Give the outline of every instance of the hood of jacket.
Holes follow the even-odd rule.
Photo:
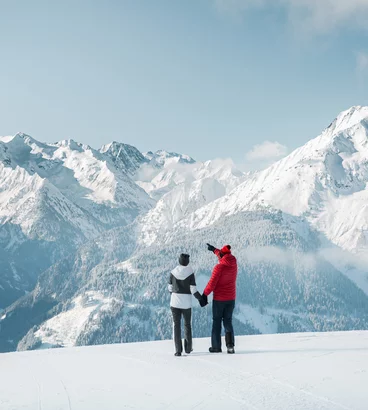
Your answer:
[[[185,266],[179,265],[172,271],[172,273],[177,279],[182,280],[186,279],[188,277],[193,273],[193,269],[189,265]]]

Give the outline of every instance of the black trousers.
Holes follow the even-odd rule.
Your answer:
[[[232,319],[233,313],[235,306],[235,300],[227,301],[219,301],[213,300],[213,306],[212,304],[213,314],[213,321],[211,343],[212,341],[212,347],[220,349],[221,347],[221,336],[222,322],[225,329],[225,338],[227,347],[232,347],[235,345],[233,325],[232,324]]]
[[[186,353],[190,353],[192,350],[192,333],[191,322],[192,310],[191,308],[187,309],[182,309],[171,307],[172,314],[173,318],[173,328],[175,348],[177,353],[182,353],[183,348],[182,344],[181,335],[181,319],[183,315],[184,321],[184,346]]]

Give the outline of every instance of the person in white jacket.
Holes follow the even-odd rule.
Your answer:
[[[171,299],[170,303],[173,319],[173,328],[175,348],[175,356],[181,356],[183,349],[181,337],[181,318],[184,317],[184,349],[187,354],[190,354],[192,350],[192,330],[191,326],[192,306],[192,295],[197,299],[202,307],[207,304],[203,299],[201,294],[197,291],[195,277],[193,270],[189,264],[189,254],[181,254],[179,257],[179,264],[170,274],[168,289],[171,294]]]

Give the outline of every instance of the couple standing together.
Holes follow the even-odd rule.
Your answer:
[[[210,279],[202,295],[197,291],[194,272],[189,263],[189,255],[185,254],[181,254],[179,258],[179,265],[171,272],[168,287],[171,297],[170,303],[173,319],[175,349],[176,351],[175,356],[181,356],[183,349],[181,337],[181,318],[184,317],[184,349],[187,354],[191,353],[192,349],[192,330],[191,326],[192,304],[192,295],[197,299],[202,307],[206,306],[208,303],[207,297],[213,292],[213,307],[212,305],[213,318],[210,353],[218,353],[222,352],[221,345],[221,331],[223,322],[225,330],[225,339],[228,353],[235,353],[234,347],[235,345],[232,321],[232,317],[235,305],[236,291],[237,263],[236,258],[231,254],[231,245],[225,245],[222,249],[218,249],[207,243],[208,250],[213,252],[218,258],[218,263],[214,268]]]

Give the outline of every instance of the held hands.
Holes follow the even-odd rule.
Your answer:
[[[203,294],[200,300],[199,301],[201,307],[205,307],[208,303],[208,299],[206,295]]]
[[[214,252],[216,248],[213,246],[207,243],[208,250]]]
[[[194,296],[198,301],[201,307],[203,307],[207,305],[208,303],[207,296],[203,294],[202,296],[198,291],[194,294]]]

